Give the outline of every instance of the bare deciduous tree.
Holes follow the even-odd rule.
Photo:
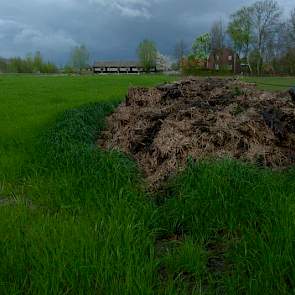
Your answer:
[[[211,48],[214,49],[219,49],[224,47],[225,41],[225,34],[222,21],[220,20],[221,21],[217,21],[212,25],[211,32]]]
[[[295,48],[295,8],[294,8],[291,13],[291,16],[289,22],[290,37],[291,37],[292,44]]]
[[[175,57],[177,61],[178,66],[180,65],[181,61],[185,56],[187,52],[187,47],[186,43],[182,40],[181,40],[177,42],[175,46],[175,53],[174,51]]]
[[[267,46],[270,46],[270,39],[273,37],[277,30],[282,12],[278,4],[275,0],[262,0],[264,1],[259,1],[253,4],[252,8],[252,14],[253,36],[253,46],[255,50],[259,53],[259,57],[256,65],[257,69],[257,73],[260,74],[261,72],[261,68],[263,64],[263,60],[265,56]]]

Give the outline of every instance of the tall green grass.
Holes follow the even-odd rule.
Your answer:
[[[25,193],[31,200],[33,205],[26,207],[22,204],[1,207],[0,224],[1,243],[0,248],[1,265],[0,272],[0,294],[24,293],[29,294],[150,294],[155,265],[153,258],[153,241],[151,237],[151,218],[154,213],[153,205],[148,202],[137,184],[134,163],[117,153],[106,153],[99,150],[95,145],[97,133],[102,126],[105,115],[112,110],[112,105],[102,104],[93,104],[83,108],[66,112],[48,132],[42,136],[27,174],[26,182],[28,186]]]
[[[194,245],[194,251],[188,252],[187,257],[183,258],[180,252],[180,258],[188,263],[180,269],[176,263],[173,270],[168,266],[174,278],[182,272],[188,277],[198,278],[199,284],[195,288],[201,288],[204,293],[243,294],[288,294],[293,292],[295,287],[295,256],[294,252],[295,222],[294,216],[295,194],[295,170],[280,174],[228,160],[218,162],[194,163],[190,162],[185,172],[172,182],[169,196],[161,209],[160,220],[163,236],[180,235],[181,247],[190,248]],[[172,255],[176,251],[172,247]]]

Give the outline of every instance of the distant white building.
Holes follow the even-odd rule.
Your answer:
[[[133,61],[99,61],[94,64],[93,68],[93,73],[99,74],[102,73],[107,73],[112,74],[116,73],[135,74],[143,73],[145,72],[143,67],[141,66],[139,62]],[[150,72],[156,72],[157,68],[155,67],[150,70]]]

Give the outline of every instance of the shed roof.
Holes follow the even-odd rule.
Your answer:
[[[140,63],[136,61],[97,61],[94,66],[97,67],[139,67],[140,65]]]

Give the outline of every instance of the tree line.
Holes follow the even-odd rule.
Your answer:
[[[156,45],[154,41],[146,39],[139,43],[136,51],[139,62],[146,72],[149,72],[153,68],[157,67],[158,71],[159,70],[165,71],[171,68],[171,59],[167,56],[159,52]],[[81,73],[89,64],[89,59],[90,55],[85,45],[81,45],[74,48],[71,54],[70,61],[65,67],[65,72],[70,73],[78,72]]]
[[[190,60],[197,64],[201,65],[203,61],[207,59],[211,51],[227,47],[232,48],[240,57],[243,63],[247,65],[251,74],[295,74],[295,7],[291,12],[287,19],[283,17],[283,10],[276,0],[264,0],[258,1],[251,5],[243,7],[231,15],[227,26],[224,26],[221,20],[214,22],[210,31],[197,37],[193,43],[190,51],[188,52],[186,44],[182,41],[178,42],[175,47],[175,56],[179,67],[183,60]]]
[[[152,68],[156,66],[162,70],[173,69],[178,70],[185,67],[193,67],[199,69],[205,68],[207,59],[212,51],[226,47],[231,48],[239,55],[241,62],[247,66],[251,74],[284,74],[295,75],[295,7],[290,13],[287,19],[283,17],[283,10],[276,0],[260,0],[249,6],[242,7],[230,16],[228,24],[225,27],[222,20],[215,21],[212,25],[211,30],[197,37],[189,48],[185,42],[181,40],[176,43],[174,51],[174,64],[169,57],[162,54],[158,51],[155,43],[150,40],[143,40],[139,45],[137,49],[137,54],[139,61],[147,72]],[[0,72],[31,73],[55,73],[59,71],[55,64],[44,61],[39,51],[33,56],[29,55],[25,58],[0,59]],[[80,73],[89,66],[89,53],[85,45],[75,47],[72,51],[68,64],[64,67],[64,72],[69,73]]]
[[[248,72],[253,75],[270,74],[282,74],[295,75],[295,7],[290,13],[287,19],[283,17],[283,10],[276,0],[260,0],[249,6],[242,7],[230,16],[229,23],[225,26],[222,20],[215,21],[212,25],[211,30],[199,36],[198,35],[190,47],[182,40],[177,42],[174,49],[174,63],[166,56],[159,54],[155,43],[150,40],[145,40],[140,43],[137,50],[139,60],[146,71],[159,64],[159,59],[166,69],[169,65],[173,69],[191,72],[191,68],[199,70],[206,69],[207,60],[211,52],[220,49],[227,47],[232,49],[239,55],[241,62],[245,65]]]
[[[66,66],[62,69],[58,68],[58,66],[52,62],[46,62],[42,56],[40,51],[37,51],[34,55],[28,54],[25,58],[17,57],[6,59],[0,57],[0,73],[38,73],[49,74],[65,72],[66,73],[80,73],[89,66],[89,55],[88,51],[84,45],[80,45],[72,49],[70,56],[69,61]]]
[[[0,58],[0,72],[5,73],[48,73],[48,74],[52,73],[56,73],[59,71],[58,70],[57,66],[53,63],[49,62],[45,62],[40,52],[38,50],[33,56],[29,54],[26,58],[16,57],[8,59]]]

